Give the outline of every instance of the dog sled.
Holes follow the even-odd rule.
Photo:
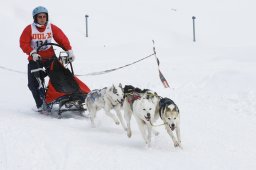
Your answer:
[[[43,100],[43,107],[48,113],[52,113],[57,110],[58,114],[58,118],[62,118],[62,113],[67,111],[74,112],[78,112],[82,116],[85,111],[87,110],[84,102],[90,90],[87,85],[77,78],[74,74],[72,63],[68,61],[68,54],[64,52],[60,52],[59,56],[54,58],[50,65],[49,71],[48,73],[49,79],[47,87],[45,86],[44,81],[40,76],[36,76],[37,81],[39,82],[39,86],[40,96]],[[63,51],[67,51],[63,47],[57,44],[53,43],[45,43],[37,49],[37,53],[42,46],[51,45],[60,47]],[[38,69],[41,71],[43,70]]]

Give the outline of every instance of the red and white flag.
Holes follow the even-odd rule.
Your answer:
[[[167,81],[159,69],[159,75],[160,79],[162,82],[165,88],[170,88],[170,87]]]
[[[167,81],[160,70],[160,62],[156,55],[156,53],[155,46],[153,46],[153,49],[155,57],[157,62],[159,74],[160,79],[163,84],[165,88],[170,88],[170,87]],[[154,40],[151,41],[153,41],[153,45],[154,45]]]
[[[170,88],[170,87],[167,81],[160,70],[159,65],[160,67],[160,63],[157,57],[155,56],[158,66],[159,74],[160,79],[163,84],[165,88]]]

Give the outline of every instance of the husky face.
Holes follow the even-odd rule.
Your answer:
[[[122,87],[122,86],[120,83],[119,86],[113,85],[112,86],[109,90],[108,93],[111,97],[112,99],[115,103],[119,103],[121,104],[123,102],[124,94]]]
[[[155,106],[153,102],[147,99],[142,98],[137,101],[134,102],[136,102],[134,106],[134,112],[136,109],[136,112],[140,118],[147,121],[151,121],[154,117],[155,110]]]
[[[165,116],[164,115],[165,120],[168,124],[170,128],[172,131],[176,128],[179,121],[179,112],[177,108],[174,104],[172,104],[167,107],[166,108],[164,112]]]

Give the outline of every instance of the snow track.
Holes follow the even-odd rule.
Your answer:
[[[86,83],[91,89],[98,89],[114,84],[133,85],[137,87],[153,89],[162,97],[171,97],[179,107],[181,115],[181,137],[183,149],[174,148],[172,141],[162,126],[156,128],[160,133],[158,137],[153,136],[151,148],[146,148],[134,118],[131,120],[132,137],[128,139],[122,127],[117,125],[101,111],[96,114],[96,128],[91,128],[90,119],[67,113],[63,113],[63,119],[56,119],[55,115],[47,116],[30,111],[34,104],[32,97],[27,87],[27,76],[0,69],[1,82],[0,87],[1,94],[0,102],[0,170],[132,170],[154,170],[167,169],[180,170],[195,169],[220,170],[224,169],[241,170],[256,170],[256,164],[256,69],[255,48],[256,26],[253,18],[256,6],[254,1],[230,1],[216,0],[212,3],[200,0],[195,3],[191,1],[173,1],[165,0],[155,1],[137,0],[121,1],[110,0],[101,2],[100,7],[98,1],[68,1],[64,3],[60,1],[46,1],[42,4],[32,0],[16,1],[2,2],[0,9],[0,20],[5,24],[1,28],[2,35],[1,48],[1,65],[5,67],[26,72],[27,66],[26,56],[19,48],[18,39],[24,27],[32,21],[31,14],[32,9],[39,5],[46,6],[50,13],[50,20],[64,31],[70,39],[76,58],[73,65],[76,74],[80,74],[115,68],[137,60],[142,57],[152,53],[152,39],[155,40],[157,56],[160,61],[160,68],[172,89],[164,89],[159,79],[157,67],[154,57],[125,68],[105,75],[81,77],[82,81]],[[192,27],[191,14],[196,15],[197,43],[192,42],[191,32]],[[85,38],[84,16],[86,11],[89,16],[89,37]],[[61,3],[61,8],[55,8]],[[172,7],[176,12],[171,11]]]

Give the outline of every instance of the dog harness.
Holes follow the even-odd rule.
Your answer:
[[[88,97],[91,101],[95,102],[96,99],[104,95],[105,92],[106,94],[106,88],[102,88],[104,89],[98,89],[92,90],[89,94],[88,92],[87,99]]]
[[[126,93],[125,96],[127,100],[130,105],[131,110],[133,111],[133,105],[134,101],[141,98],[140,94],[136,92],[132,92],[130,93]]]
[[[133,104],[134,101],[141,98],[142,97],[138,94],[140,93],[134,93],[136,92],[132,93],[131,95],[127,95],[127,100],[129,104]]]
[[[112,107],[113,108],[119,104],[120,103],[114,103],[111,97],[106,93],[107,87],[106,87],[102,89],[96,89],[92,90],[89,94],[88,92],[87,98],[93,102],[95,102],[96,99],[99,99],[103,101],[104,102],[105,102],[104,97],[105,96],[108,98],[111,103]]]

